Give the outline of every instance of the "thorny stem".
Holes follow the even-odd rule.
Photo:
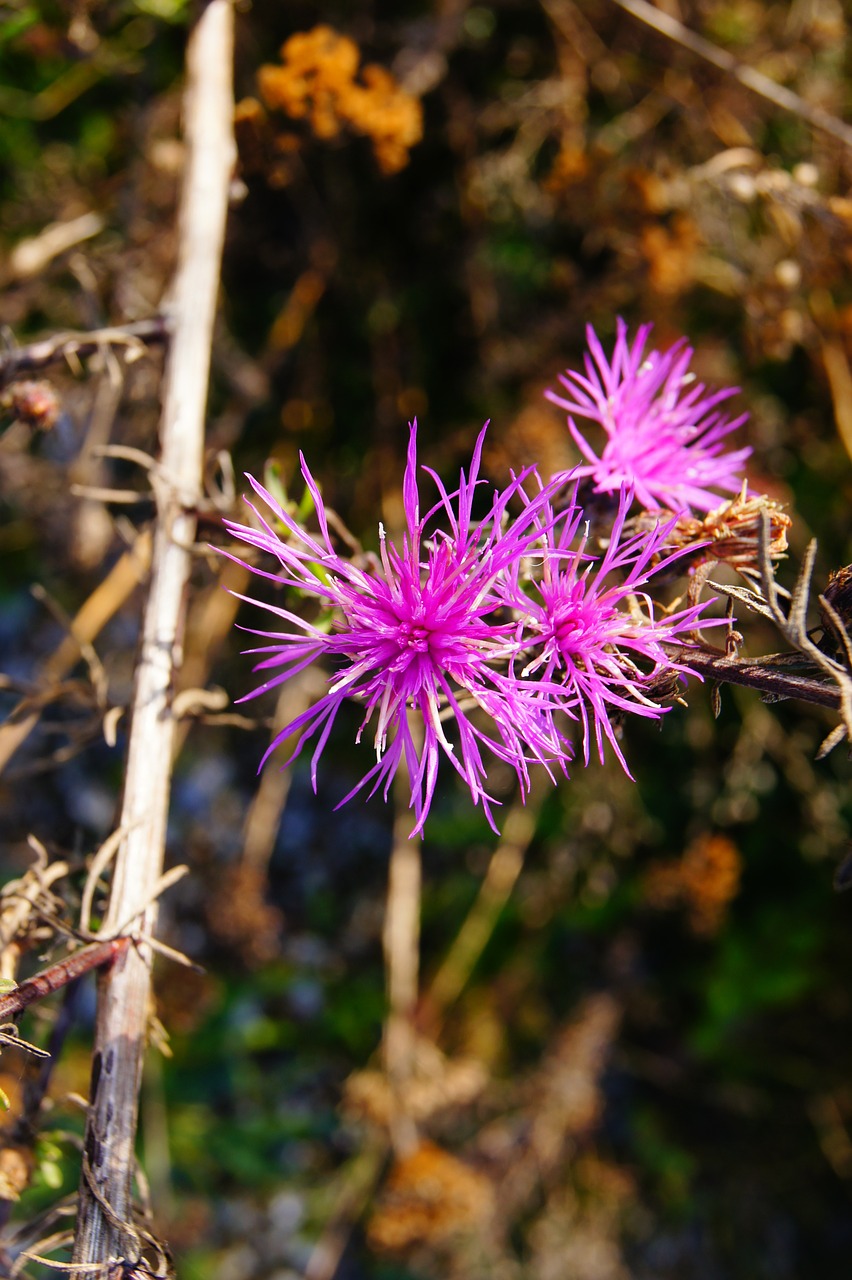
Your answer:
[[[29,1065],[23,1074],[23,1107],[14,1122],[4,1130],[4,1143],[7,1149],[31,1148],[35,1123],[50,1081],[52,1068],[74,1019],[74,1004],[80,978],[93,969],[114,962],[131,943],[129,937],[118,937],[80,948],[64,960],[57,962],[16,986],[0,997],[0,1043],[38,1056],[42,1060],[36,1070]],[[35,1001],[64,988],[65,999],[52,1026],[46,1050],[19,1038],[10,1019],[14,1018]],[[6,1185],[6,1195],[0,1196],[0,1228],[5,1229],[14,1203],[13,1188]],[[0,1269],[4,1265],[5,1255],[0,1250]]]
[[[769,515],[765,510],[761,515],[759,534],[759,562],[761,581],[761,594],[726,588],[719,588],[731,597],[745,600],[750,606],[771,620],[797,653],[768,655],[758,659],[745,659],[712,651],[698,651],[672,646],[664,646],[671,656],[697,673],[709,675],[717,680],[749,686],[776,697],[797,699],[828,707],[841,713],[842,722],[823,744],[819,754],[824,754],[844,736],[852,737],[852,675],[848,666],[837,661],[815,643],[808,628],[808,613],[812,574],[816,555],[816,542],[810,542],[792,595],[781,591],[776,581],[771,551],[771,527]],[[852,654],[852,642],[842,621],[825,598],[820,596],[821,607],[832,617],[838,637],[842,638],[847,664]],[[815,667],[830,677],[831,683],[803,675],[790,674],[780,669],[797,663]],[[789,602],[785,610],[782,596],[788,596]]]
[[[161,879],[176,721],[171,706],[175,672],[180,663],[197,499],[202,480],[205,408],[227,202],[234,153],[232,73],[233,11],[230,0],[211,0],[188,41],[185,105],[187,163],[179,220],[178,268],[169,309],[173,324],[161,423],[161,473],[169,482],[158,488],[151,580],[134,691],[127,766],[120,824],[125,833],[118,851],[105,931],[131,921],[129,932],[142,937],[154,934],[156,904],[151,900]],[[71,1269],[104,1279],[122,1263],[139,1258],[144,1233],[134,1227],[131,1189],[140,1082],[150,1003],[150,948],[135,946],[101,979],[90,1101],[84,1144],[79,1214]]]

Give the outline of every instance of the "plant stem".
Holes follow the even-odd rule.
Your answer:
[[[535,833],[541,799],[536,796],[525,803],[518,798],[508,811],[502,837],[492,856],[476,899],[432,981],[422,1001],[418,1019],[419,1028],[437,1041],[444,1013],[460,996],[484,950],[511,895],[522,869],[525,855]]]
[[[142,937],[154,933],[157,905],[145,907],[162,874],[175,729],[171,706],[175,672],[180,664],[196,506],[201,483],[208,376],[229,188],[234,155],[232,73],[233,12],[230,0],[211,0],[189,38],[184,112],[188,155],[179,219],[178,264],[169,311],[173,325],[161,422],[161,471],[167,481],[159,492],[151,578],[135,685],[121,821],[126,834],[118,850],[105,930],[136,917],[131,930]],[[139,1090],[150,1003],[150,950],[139,945],[101,979],[89,1110],[85,1136],[74,1264],[103,1264],[86,1274],[107,1275],[112,1263],[138,1258],[140,1241],[132,1223],[132,1180]]]
[[[92,944],[79,949],[66,959],[55,963],[17,986],[10,992],[0,997],[0,1021],[5,1021],[18,1015],[30,1004],[60,989],[93,969],[112,962],[128,949],[130,940],[126,936]]]
[[[23,374],[39,371],[52,365],[62,363],[72,358],[82,359],[92,356],[106,347],[118,347],[139,349],[144,346],[164,345],[168,342],[170,333],[168,320],[160,315],[130,324],[87,332],[67,332],[54,335],[0,354],[0,384],[7,383]]]
[[[411,815],[406,803],[410,797],[408,770],[403,759],[395,780],[394,794],[396,806],[383,937],[388,1007],[383,1036],[383,1060],[392,1098],[390,1133],[392,1146],[398,1156],[409,1154],[418,1143],[416,1126],[409,1113],[407,1101],[408,1088],[415,1072],[417,1040],[415,1014],[418,994],[422,871],[420,839],[410,839]],[[411,712],[409,724],[419,750],[422,746],[422,727]]]
[[[753,659],[727,656],[719,652],[680,648],[675,645],[665,645],[670,657],[698,674],[720,682],[737,684],[780,697],[805,701],[840,711],[841,697],[837,686],[773,665],[773,660],[794,655],[773,655]]]

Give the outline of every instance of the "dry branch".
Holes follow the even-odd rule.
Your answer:
[[[178,269],[169,310],[173,327],[161,424],[161,470],[168,483],[158,487],[152,572],[135,687],[121,823],[126,833],[119,848],[105,929],[112,930],[121,922],[134,921],[133,932],[147,937],[155,931],[156,907],[152,900],[162,872],[175,726],[171,705],[175,673],[180,664],[195,516],[203,475],[204,424],[212,338],[229,188],[234,155],[232,73],[233,11],[229,0],[211,0],[188,41],[185,105],[187,164],[179,221]],[[139,1089],[150,1002],[150,950],[141,944],[101,980],[89,1113],[87,1121],[73,1266],[92,1268],[86,1274],[107,1276],[110,1265],[139,1256],[141,1241],[133,1222],[131,1189]]]
[[[125,936],[91,944],[78,950],[66,959],[57,962],[0,996],[0,1023],[15,1017],[30,1004],[58,990],[93,969],[112,962],[129,947],[130,939]]]
[[[169,319],[164,316],[156,316],[145,320],[123,326],[86,332],[66,332],[0,353],[0,384],[5,383],[23,374],[37,371],[58,363],[90,357],[105,348],[120,347],[142,354],[146,346],[167,344],[170,334]]]
[[[687,668],[721,682],[733,683],[761,690],[766,700],[793,698],[827,707],[840,713],[842,722],[822,745],[819,755],[825,754],[845,736],[852,737],[852,642],[841,619],[823,595],[819,597],[824,620],[830,618],[838,639],[842,640],[845,663],[838,662],[813,641],[808,624],[811,582],[817,547],[815,541],[810,542],[793,593],[783,592],[776,582],[772,551],[771,517],[768,511],[762,511],[759,529],[760,592],[711,584],[732,600],[739,600],[771,621],[796,652],[746,659],[712,650],[702,652],[670,645],[664,646],[668,653]],[[798,674],[791,668],[802,665],[826,674],[828,681]],[[781,596],[790,600],[786,608]]]
[[[852,127],[825,110],[808,102],[799,95],[755,69],[740,62],[731,54],[688,28],[672,15],[643,0],[613,0],[618,6],[653,29],[734,78],[747,89],[784,110],[800,117],[812,127],[830,135],[848,147],[852,147]]]
[[[75,666],[86,646],[90,646],[101,630],[122,606],[148,573],[151,556],[151,537],[147,530],[140,533],[132,546],[118,561],[80,609],[72,621],[68,635],[43,666],[42,679],[46,687],[58,682]],[[0,774],[4,770],[10,759],[37,725],[41,714],[40,708],[17,713],[17,708],[0,727]]]

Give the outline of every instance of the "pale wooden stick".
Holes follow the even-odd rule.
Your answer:
[[[196,508],[202,481],[204,428],[211,346],[230,181],[234,159],[232,70],[233,12],[230,0],[211,0],[189,39],[185,99],[187,163],[179,220],[178,267],[169,311],[173,324],[161,424],[161,473],[165,483],[157,489],[158,512],[150,587],[136,678],[120,828],[126,831],[118,851],[105,931],[130,920],[135,936],[153,935],[156,919],[155,893],[162,873],[175,724],[171,704],[174,676],[180,662]],[[139,1089],[150,1001],[150,950],[142,942],[101,980],[90,1103],[84,1145],[84,1170],[73,1259],[74,1269],[100,1263],[99,1276],[108,1274],[110,1258],[126,1258],[138,1250],[138,1234],[132,1224],[132,1180]]]

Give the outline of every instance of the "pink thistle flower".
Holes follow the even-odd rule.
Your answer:
[[[688,373],[693,351],[682,338],[666,352],[644,352],[652,326],[641,326],[632,345],[628,341],[626,324],[619,318],[613,357],[609,362],[592,327],[586,328],[590,354],[584,356],[585,375],[569,370],[559,378],[568,395],[547,391],[546,397],[568,412],[568,428],[587,463],[572,472],[573,477],[591,476],[597,493],[615,493],[625,484],[632,485],[637,500],[648,510],[664,508],[680,512],[693,508],[708,512],[720,504],[719,492],[738,492],[742,485],[741,470],[752,449],[748,448],[724,452],[724,439],[747,420],[746,413],[729,422],[717,408],[739,390],[733,387],[710,393]],[[608,438],[598,457],[571,415],[600,424]]]
[[[528,762],[555,760],[564,768],[567,752],[554,732],[535,682],[524,682],[511,667],[521,648],[515,623],[497,614],[503,600],[496,586],[548,527],[541,508],[550,489],[526,504],[513,521],[506,508],[533,467],[494,494],[488,517],[475,523],[471,511],[486,427],[478,436],[468,478],[462,470],[458,489],[450,495],[433,471],[439,501],[421,518],[416,472],[416,423],[412,424],[403,489],[406,528],[400,549],[380,530],[380,557],[366,569],[339,555],[332,544],[322,497],[303,458],[302,472],[316,508],[319,535],[310,533],[250,476],[255,491],[286,533],[283,538],[257,510],[262,530],[226,522],[232,535],[276,557],[282,567],[276,574],[252,567],[254,572],[311,596],[333,615],[329,630],[310,623],[285,607],[254,601],[287,624],[287,632],[252,632],[273,642],[251,652],[265,655],[254,669],[272,674],[249,698],[280,684],[321,657],[329,658],[336,668],[327,693],[278,733],[261,761],[292,734],[300,734],[292,759],[316,735],[310,771],[315,789],[318,763],[342,704],[349,698],[363,704],[364,716],[357,740],[370,724],[377,761],[341,803],[371,783],[370,795],[383,786],[385,797],[401,760],[407,764],[416,823],[411,835],[420,834],[434,796],[440,755],[446,755],[493,826],[482,746],[515,769],[523,792],[528,788]],[[478,707],[491,719],[489,733],[469,716]],[[411,728],[410,711],[420,712],[423,733]]]
[[[526,586],[515,575],[506,601],[521,617],[528,647],[533,653],[522,674],[539,676],[550,717],[554,701],[583,724],[584,763],[589,764],[591,737],[595,738],[601,763],[604,759],[604,739],[609,741],[627,775],[631,775],[611,722],[623,712],[656,719],[669,709],[652,696],[655,684],[665,673],[695,674],[668,657],[665,643],[687,644],[696,627],[721,624],[724,620],[702,617],[709,601],[658,617],[645,586],[686,552],[666,546],[677,516],[652,529],[622,540],[624,521],[634,496],[630,488],[622,486],[615,520],[604,555],[599,559],[586,550],[588,527],[582,509],[573,505],[555,522],[546,499],[540,514],[544,544],[541,577]],[[586,526],[577,547],[572,547],[584,522]]]

